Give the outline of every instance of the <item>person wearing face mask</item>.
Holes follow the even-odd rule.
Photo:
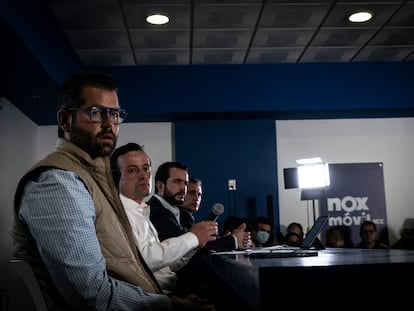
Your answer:
[[[273,231],[272,224],[269,218],[265,217],[260,217],[256,218],[256,226],[255,230],[252,231],[252,239],[253,247],[265,247],[272,246],[273,244]]]

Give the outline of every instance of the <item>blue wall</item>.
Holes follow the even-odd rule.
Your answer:
[[[297,118],[394,116],[413,115],[414,107],[414,99],[412,87],[414,83],[414,61],[404,63],[357,63],[335,64],[286,64],[264,65],[217,65],[195,66],[160,66],[93,68],[110,72],[120,84],[122,105],[129,111],[128,121],[144,121],[190,119],[264,118],[285,119]]]
[[[196,220],[203,220],[211,210],[212,205],[218,202],[223,204],[225,208],[224,214],[218,219],[221,227],[225,217],[232,213],[240,217],[253,216],[267,216],[267,196],[272,196],[274,202],[278,202],[275,126],[275,120],[224,120],[212,121],[181,121],[175,123],[175,134],[176,160],[185,163],[189,168],[190,174],[203,180],[203,197],[200,210],[196,214]],[[228,191],[228,179],[237,179],[236,191]],[[278,228],[279,222],[278,206],[274,205],[274,222]],[[251,208],[249,202],[255,202],[255,209]]]

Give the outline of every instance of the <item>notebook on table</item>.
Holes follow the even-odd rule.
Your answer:
[[[310,230],[307,234],[302,242],[298,247],[294,247],[285,245],[278,245],[264,248],[260,249],[247,250],[245,254],[253,258],[268,258],[291,257],[297,257],[318,256],[318,249],[316,249],[312,246],[316,239],[318,235],[327,223],[330,216],[320,216],[315,222]]]

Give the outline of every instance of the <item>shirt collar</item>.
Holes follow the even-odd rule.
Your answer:
[[[147,203],[143,201],[140,203],[136,202],[136,201],[131,199],[120,193],[119,195],[121,200],[124,205],[132,206],[134,208],[141,209],[143,213],[143,215],[149,217],[150,211],[150,207]]]

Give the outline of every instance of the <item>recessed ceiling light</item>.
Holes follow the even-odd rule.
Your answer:
[[[169,18],[167,16],[159,14],[155,14],[148,16],[146,19],[147,22],[151,24],[160,25],[165,24],[169,22]]]
[[[350,20],[349,21],[357,23],[364,22],[365,22],[371,19],[372,17],[372,13],[368,12],[358,12],[351,14],[348,19]]]

